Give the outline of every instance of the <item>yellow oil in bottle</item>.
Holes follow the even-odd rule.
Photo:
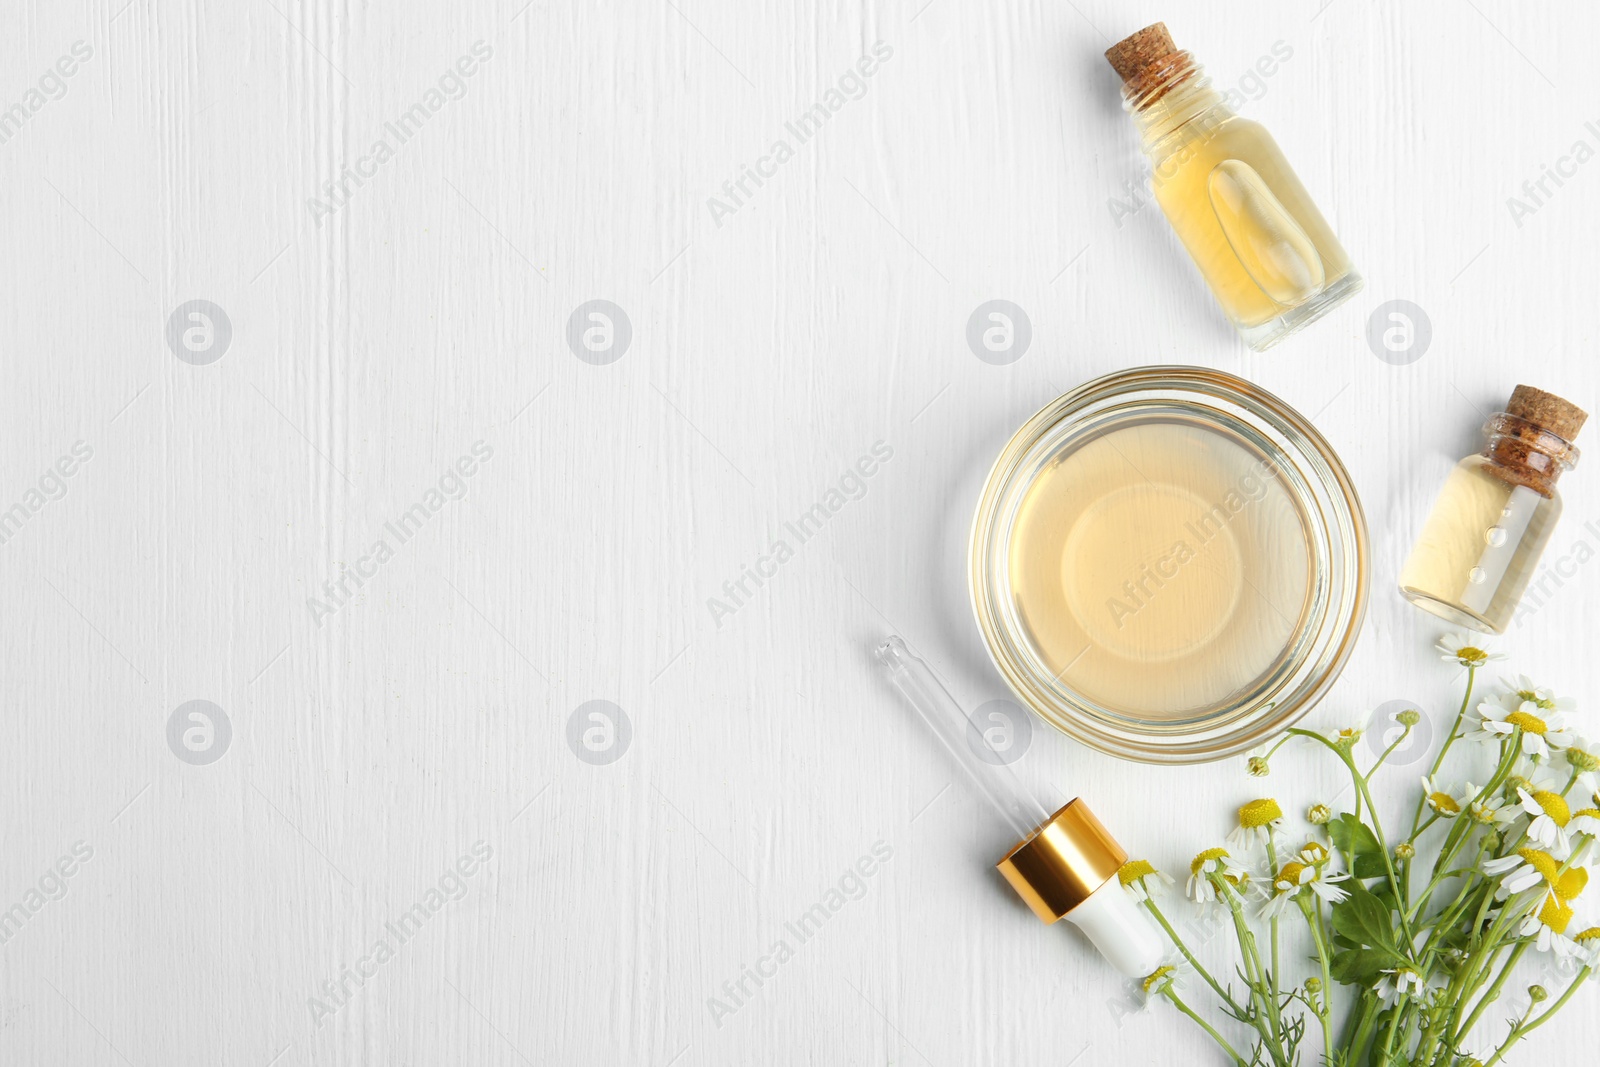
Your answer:
[[[1360,290],[1363,282],[1342,246],[1269,133],[1260,124],[1236,116],[1188,53],[1177,50],[1159,22],[1115,45],[1106,55],[1124,80],[1124,99],[1140,130],[1144,149],[1151,162],[1153,194],[1231,322],[1253,349],[1263,350],[1312,322]]]
[[[1472,456],[1458,464],[1446,482],[1399,576],[1400,591],[1412,602],[1456,624],[1494,633],[1503,632],[1514,614],[1562,510],[1559,497],[1547,497],[1525,485],[1514,484],[1495,474],[1493,465],[1483,456]]]
[[[1152,178],[1155,197],[1230,320],[1247,335],[1312,300],[1349,276],[1352,264],[1269,133],[1256,122],[1230,116],[1208,131],[1199,131],[1156,168]]]
[[[1447,480],[1400,574],[1399,589],[1410,602],[1455,624],[1486,632],[1503,633],[1514,618],[1563,509],[1557,481],[1578,462],[1578,450],[1572,443],[1589,416],[1582,408],[1556,395],[1521,383],[1514,389],[1504,411],[1494,414],[1484,426],[1484,450],[1459,462]]]

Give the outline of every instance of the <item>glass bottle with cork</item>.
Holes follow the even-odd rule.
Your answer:
[[[1164,24],[1156,22],[1113,46],[1105,56],[1123,80],[1124,105],[1140,130],[1143,150],[1151,162],[1153,194],[1226,314],[1252,349],[1262,351],[1316,320],[1363,288],[1362,278],[1270,134],[1258,123],[1237,116],[1189,53],[1176,48]]]
[[[1448,478],[1400,575],[1400,591],[1414,604],[1453,623],[1486,633],[1503,634],[1513,617],[1561,513],[1563,504],[1555,486],[1561,474],[1577,464],[1578,450],[1572,443],[1588,415],[1565,399],[1526,385],[1517,385],[1504,411],[1493,415],[1483,428],[1487,444],[1482,452],[1462,460]]]

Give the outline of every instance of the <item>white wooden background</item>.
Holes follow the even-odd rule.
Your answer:
[[[1072,931],[1040,927],[989,867],[1008,841],[871,667],[870,645],[896,628],[974,705],[1006,695],[978,640],[964,593],[964,536],[980,478],[1011,430],[1056,393],[1105,372],[1150,362],[1202,363],[1251,377],[1315,417],[1350,466],[1373,526],[1373,603],[1357,655],[1313,722],[1340,726],[1395,698],[1445,715],[1455,679],[1427,650],[1440,629],[1391,591],[1401,560],[1443,474],[1519,380],[1595,405],[1600,162],[1585,160],[1520,220],[1506,203],[1581,142],[1600,148],[1599,12],[1489,0],[1138,5],[1108,1],[743,4],[690,0],[332,3],[303,0],[13,0],[0,39],[3,339],[0,509],[23,508],[0,553],[5,595],[1,908],[23,907],[0,953],[0,1059],[15,1064],[1071,1064],[1212,1062],[1173,1011],[1130,1016],[1123,988]],[[1259,357],[1235,340],[1153,204],[1130,213],[1143,163],[1101,50],[1157,17],[1273,130],[1365,272],[1367,291],[1307,334]],[[1130,848],[1178,871],[1258,788],[1236,762],[1158,772],[1088,753],[1041,726],[1019,768],[1049,801],[1084,794]],[[1600,569],[1583,563],[1502,646],[1546,683],[1591,699]],[[1008,366],[981,363],[964,340],[968,315],[990,298],[1015,301],[1031,320],[1031,346]],[[1381,362],[1366,342],[1368,315],[1395,298],[1424,309],[1432,342],[1409,366]],[[632,331],[620,360],[597,366],[568,347],[568,316],[595,298],[620,306]],[[220,361],[175,359],[167,320],[189,300],[212,301],[232,327]],[[784,531],[880,441],[893,455],[809,542]],[[213,701],[232,726],[197,765],[168,744],[168,719],[189,700]],[[1578,468],[1554,552],[1600,545],[1600,475]],[[1290,755],[1265,784],[1296,810],[1340,791],[1325,760]],[[875,847],[891,856],[808,942],[786,929]],[[882,42],[892,53],[803,145],[786,128]],[[605,766],[577,758],[568,722],[594,699],[627,715]],[[707,607],[780,537],[793,552],[731,617]],[[731,214],[707,205],[782,138],[794,152]],[[1582,1008],[1512,1058],[1529,1063],[1600,1024]],[[794,951],[736,1011],[727,991],[781,939]],[[307,606],[357,563],[371,576],[331,614]],[[368,173],[332,213],[311,204],[346,164]],[[384,527],[420,501],[429,517],[404,544]],[[420,901],[432,914],[402,942],[386,928]],[[385,127],[421,102],[427,121],[403,143]],[[1291,58],[1250,74],[1281,41]],[[393,158],[361,163],[382,136]],[[361,562],[381,538],[393,558]]]

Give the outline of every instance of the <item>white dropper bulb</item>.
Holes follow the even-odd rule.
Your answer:
[[[1156,929],[1120,885],[1114,871],[1127,857],[1081,801],[1075,799],[1052,815],[1031,794],[970,721],[926,663],[909,651],[901,637],[891,636],[875,651],[878,662],[984,797],[1010,828],[1018,843],[999,864],[1002,873],[1040,918],[1049,923],[1064,918],[1080,928],[1111,964],[1127,977],[1144,978],[1160,966],[1165,947]]]

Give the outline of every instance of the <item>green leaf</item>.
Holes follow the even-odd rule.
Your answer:
[[[1347,899],[1335,905],[1332,910],[1332,925],[1337,932],[1352,941],[1369,949],[1384,950],[1392,960],[1405,962],[1396,943],[1391,909],[1357,882],[1349,882]]]
[[[1352,813],[1344,813],[1328,823],[1328,831],[1333,842],[1349,859],[1352,875],[1359,880],[1386,876],[1383,847],[1372,831]]]
[[[1389,949],[1352,949],[1336,953],[1330,965],[1330,974],[1337,981],[1348,984],[1371,985],[1375,983],[1384,969],[1394,969],[1401,961]]]

